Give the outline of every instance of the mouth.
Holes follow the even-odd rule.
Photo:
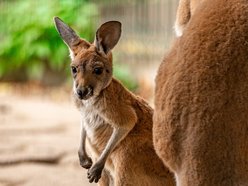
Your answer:
[[[77,94],[75,95],[79,98],[78,99],[82,100],[86,100],[92,97],[93,95],[93,90],[88,91],[87,93],[83,94]]]
[[[93,91],[90,92],[86,94],[86,95],[81,97],[80,99],[82,100],[86,100],[92,97],[93,95]]]

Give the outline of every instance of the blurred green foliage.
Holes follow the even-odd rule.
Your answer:
[[[56,79],[65,79],[68,72],[69,54],[67,48],[61,40],[55,29],[53,22],[53,17],[58,16],[61,18],[79,33],[82,33],[82,37],[90,41],[92,41],[94,37],[95,27],[95,21],[92,21],[92,18],[97,15],[97,6],[88,0],[40,0],[36,1],[32,0],[16,0],[12,1],[2,0],[0,2],[0,75],[0,79],[4,80],[25,81],[29,79],[35,79],[41,81],[56,81]],[[51,74],[55,75],[60,78],[55,77],[49,80],[48,79]]]
[[[68,49],[59,36],[54,26],[53,19],[54,16],[58,16],[79,33],[79,35],[87,40],[92,41],[96,30],[96,16],[98,16],[98,10],[96,4],[89,0],[11,0],[0,0],[0,74],[0,80],[9,81],[21,81],[36,80],[48,85],[57,85],[65,81],[70,73],[69,62],[70,62]],[[128,89],[133,90],[137,89],[137,84],[130,74],[128,68],[124,66],[115,65],[114,70],[114,76],[122,82]]]

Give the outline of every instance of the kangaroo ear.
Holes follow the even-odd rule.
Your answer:
[[[80,37],[76,34],[74,30],[64,23],[60,18],[56,17],[54,17],[54,20],[55,26],[58,32],[63,40],[68,46],[70,48],[71,48],[76,45],[80,42]]]
[[[191,8],[192,5],[190,0],[180,0],[179,3],[177,10],[176,16],[176,20],[174,28],[175,28],[176,36],[179,37],[183,35],[183,32],[192,15]]]
[[[121,35],[121,23],[117,21],[110,21],[101,25],[99,29],[97,30],[94,43],[98,51],[103,52],[106,54],[108,54],[108,52],[114,48],[114,47],[118,42]]]

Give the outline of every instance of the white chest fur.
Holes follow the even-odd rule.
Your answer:
[[[87,134],[87,136],[93,143],[98,140],[94,139],[96,138],[99,138],[99,133],[102,129],[106,127],[107,123],[105,121],[101,116],[96,106],[93,106],[93,104],[91,100],[83,101],[84,105],[81,109],[82,120],[82,124]]]

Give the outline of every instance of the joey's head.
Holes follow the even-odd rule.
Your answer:
[[[98,96],[102,90],[106,88],[110,83],[112,79],[112,56],[111,51],[119,40],[121,33],[121,23],[117,21],[110,21],[105,23],[100,26],[96,32],[95,39],[93,43],[91,43],[79,37],[74,30],[67,25],[60,19],[57,17],[54,18],[55,25],[61,37],[68,47],[70,52],[71,60],[71,71],[73,78],[74,83],[73,87],[73,91],[76,96],[80,99],[86,100],[93,96]]]

